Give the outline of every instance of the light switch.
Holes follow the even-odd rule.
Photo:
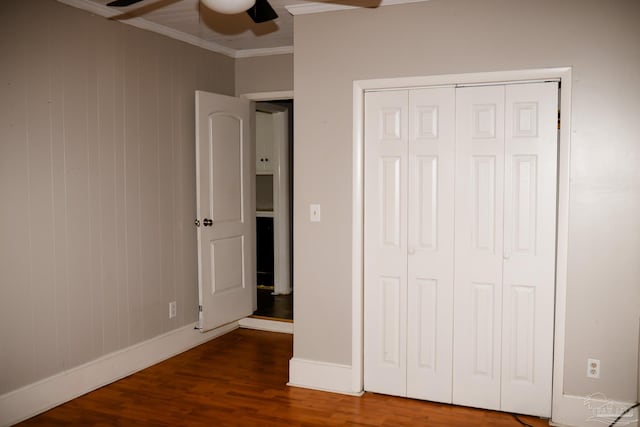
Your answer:
[[[320,217],[321,219],[320,212],[320,204],[311,204],[310,207],[310,221],[313,222],[320,222]]]

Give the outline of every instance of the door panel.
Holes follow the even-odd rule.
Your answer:
[[[416,282],[417,300],[416,298],[418,320],[414,327],[417,329],[415,346],[417,351],[415,355],[416,359],[415,365],[412,369],[417,368],[427,370],[433,374],[442,362],[441,358],[437,355],[439,347],[438,344],[438,314],[438,281],[430,279],[418,279]],[[419,383],[416,388],[420,387]]]
[[[209,197],[211,204],[210,209],[212,221],[219,223],[225,221],[242,222],[242,204],[244,196],[242,155],[242,129],[243,121],[241,117],[230,115],[226,113],[213,113],[208,116],[209,137],[207,142],[209,158],[207,159],[210,165],[208,169],[209,180],[208,187],[212,190]]]
[[[470,355],[472,363],[471,371],[473,376],[482,380],[489,382],[494,378],[495,362],[494,344],[496,340],[496,332],[494,322],[496,312],[494,304],[495,298],[495,284],[491,283],[479,283],[471,282],[472,293],[471,298],[471,310],[472,330],[471,334],[473,341],[467,344],[466,352]]]
[[[226,292],[240,290],[244,285],[244,279],[243,275],[244,267],[244,241],[243,236],[236,236],[231,238],[211,240],[211,286],[211,291],[212,295],[219,294]]]
[[[379,159],[380,181],[379,189],[381,188],[380,200],[381,224],[382,228],[381,232],[382,240],[381,245],[384,247],[400,249],[401,214],[401,167],[402,159],[399,157],[384,156]]]
[[[408,212],[406,217],[408,221],[407,338],[407,396],[441,402],[451,402],[453,306],[453,225],[455,141],[454,131],[455,109],[455,88],[432,88],[409,91],[409,131]]]
[[[525,254],[534,255],[535,251],[537,236],[536,230],[537,194],[537,155],[511,155],[512,180],[507,185],[513,189],[510,195],[506,196],[506,200],[511,201],[511,215],[506,218],[505,223],[508,224],[512,220],[512,242],[511,249],[520,254]]]
[[[508,372],[502,372],[510,382],[516,381],[531,385],[534,384],[534,370],[535,336],[536,288],[532,286],[516,286],[509,286],[510,299],[504,301],[509,312],[505,314],[505,319],[509,318],[512,323],[507,330],[503,340],[505,346],[510,346],[510,357],[503,362],[510,365]],[[506,395],[503,402],[507,399]]]
[[[496,156],[474,156],[472,158],[471,184],[472,194],[472,211],[465,214],[470,215],[472,234],[473,250],[477,252],[486,252],[490,254],[495,254],[495,245],[496,185],[496,172],[495,168],[496,160]]]
[[[380,294],[379,299],[381,303],[379,309],[382,316],[382,336],[383,340],[382,347],[383,351],[382,356],[382,362],[390,367],[397,368],[401,366],[400,355],[400,343],[402,339],[401,322],[403,308],[401,306],[403,291],[401,288],[401,281],[400,277],[383,277],[380,281]]]
[[[454,324],[453,365],[453,403],[500,410],[500,392],[502,305],[503,176],[504,164],[504,86],[487,86],[460,88],[456,90],[456,170]]]
[[[365,104],[366,123],[365,136],[365,209],[366,215],[364,223],[364,316],[365,320],[364,343],[364,390],[402,396],[406,396],[406,369],[407,239],[407,146],[408,140],[407,91],[367,93]]]
[[[418,212],[416,212],[417,218],[416,228],[415,232],[418,237],[416,241],[416,249],[426,249],[437,250],[438,226],[438,157],[433,155],[415,157],[415,174],[417,172],[415,194]]]
[[[254,278],[255,262],[254,223],[251,219],[254,208],[254,191],[250,165],[252,160],[251,147],[250,105],[248,101],[226,96],[196,91],[196,150],[197,216],[200,222],[197,233],[198,239],[199,296],[201,309],[199,323],[201,331],[209,330],[251,314],[253,310]],[[211,220],[211,224],[205,223],[204,219]]]
[[[504,269],[502,365],[502,391],[501,410],[549,417],[551,410],[555,268],[557,145],[558,83],[514,84],[506,87],[505,204]]]

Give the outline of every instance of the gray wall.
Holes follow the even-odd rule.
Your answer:
[[[262,56],[236,59],[235,77],[236,86],[235,91],[236,95],[260,92],[285,91],[293,90],[293,54],[283,54],[281,55]]]
[[[567,307],[567,328],[564,393],[583,395],[599,391],[610,397],[634,402],[636,398],[638,319],[640,312],[640,147],[640,48],[640,3],[636,0],[601,1],[595,0],[434,0],[418,4],[295,16],[294,71],[296,102],[294,201],[295,239],[294,269],[296,322],[293,357],[351,365],[351,346],[352,82],[358,79],[396,77],[567,66],[573,66],[571,193]],[[586,379],[586,358],[601,358],[601,380]],[[308,222],[309,203],[322,203],[322,223]]]
[[[194,90],[200,89],[227,94],[234,94],[234,60],[47,0],[1,0],[0,11],[0,394],[193,322],[197,321],[196,234],[192,224],[195,214]],[[177,301],[177,318],[168,320],[168,302]]]

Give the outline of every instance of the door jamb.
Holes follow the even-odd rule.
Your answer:
[[[251,101],[264,101],[279,100],[294,99],[294,90],[289,90],[287,91],[261,92],[250,93],[240,94],[239,97],[247,99]]]
[[[353,82],[353,144],[352,159],[353,163],[352,242],[352,361],[351,380],[352,392],[363,392],[363,343],[364,314],[363,298],[364,282],[363,262],[364,178],[364,91],[464,84],[483,84],[552,79],[560,79],[560,128],[558,158],[557,231],[556,254],[555,301],[554,345],[552,389],[552,414],[560,412],[563,395],[566,313],[570,180],[571,100],[572,67],[567,67],[442,75],[385,79],[357,80]]]

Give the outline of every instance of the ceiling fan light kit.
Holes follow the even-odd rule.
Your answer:
[[[256,0],[200,0],[203,5],[212,10],[224,14],[235,14],[245,12],[254,6]]]

